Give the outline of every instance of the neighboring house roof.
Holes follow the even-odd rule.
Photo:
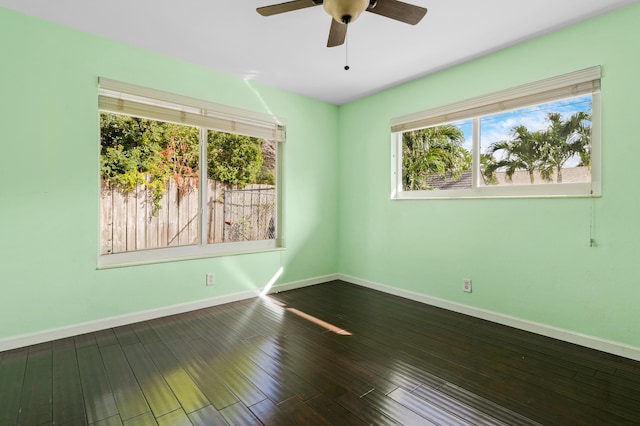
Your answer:
[[[426,182],[429,188],[437,190],[468,189],[472,187],[472,170],[465,170],[458,179],[449,179],[439,175],[431,175],[427,176]],[[563,183],[571,183],[590,182],[590,168],[584,167],[570,167],[562,169],[562,173]],[[522,170],[514,173],[511,180],[507,180],[505,172],[496,172],[496,177],[499,185],[526,185],[530,184],[530,179],[527,171]],[[544,181],[538,172],[534,172],[534,183],[540,184],[547,183],[556,183],[556,177],[554,173],[552,182]]]
[[[459,189],[470,189],[472,186],[472,170],[464,170],[458,179],[451,179],[438,175],[431,175],[427,176],[427,187],[430,188],[442,190]]]
[[[591,178],[590,167],[582,166],[580,167],[568,167],[562,169],[562,183],[573,183],[590,182]],[[497,172],[496,177],[500,185],[501,184],[526,185],[530,184],[530,180],[528,172],[523,170],[519,170],[514,173],[511,181],[507,180],[505,172]],[[543,183],[556,183],[556,176],[554,172],[552,182],[548,182],[542,179],[539,172],[535,171],[534,174],[534,183],[540,184]]]

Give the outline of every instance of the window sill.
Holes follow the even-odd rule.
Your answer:
[[[154,264],[184,261],[221,257],[244,255],[280,251],[285,249],[284,244],[278,244],[272,240],[238,243],[225,243],[208,246],[190,246],[166,248],[108,255],[101,255],[98,259],[98,265],[96,269],[100,270]]]
[[[439,199],[463,199],[504,198],[596,198],[601,196],[599,188],[594,187],[589,183],[582,184],[541,184],[532,186],[524,185],[519,185],[496,187],[485,187],[470,189],[422,191],[398,191],[391,194],[391,200],[416,200]]]

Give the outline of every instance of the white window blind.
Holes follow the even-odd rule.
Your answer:
[[[552,101],[586,94],[599,92],[600,88],[601,68],[597,66],[516,87],[491,94],[478,97],[417,113],[393,119],[391,123],[391,132],[404,132],[456,121],[487,115]]]
[[[281,142],[285,140],[285,128],[283,120],[273,116],[233,108],[192,98],[112,80],[100,77],[99,82],[99,109],[104,111],[171,122],[178,124],[197,126],[219,131],[244,135],[258,138],[275,140]]]

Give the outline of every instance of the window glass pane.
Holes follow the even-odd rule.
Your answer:
[[[472,120],[466,120],[402,133],[402,186],[404,191],[421,190],[434,190],[467,189],[472,188]]]
[[[587,95],[482,117],[480,121],[481,174],[480,185],[521,185],[559,183],[591,183],[591,119],[592,95]]]
[[[100,117],[101,150],[100,154],[101,182],[100,210],[101,216],[101,246],[100,253],[104,255],[158,248],[199,244],[199,169],[199,130],[193,127],[123,115],[101,112]]]
[[[214,243],[276,239],[276,141],[209,130],[207,135],[208,199],[208,243]]]

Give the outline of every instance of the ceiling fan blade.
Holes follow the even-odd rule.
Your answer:
[[[423,18],[427,12],[427,9],[422,7],[406,3],[396,0],[378,0],[374,8],[368,8],[367,11],[399,21],[413,25],[417,24]]]
[[[320,5],[321,3],[317,3],[312,0],[295,0],[288,2],[277,4],[261,7],[256,9],[259,14],[263,16],[269,16],[278,14],[297,10]]]
[[[327,45],[327,47],[333,47],[338,46],[344,44],[347,32],[348,25],[337,22],[335,19],[331,19],[331,25]]]

